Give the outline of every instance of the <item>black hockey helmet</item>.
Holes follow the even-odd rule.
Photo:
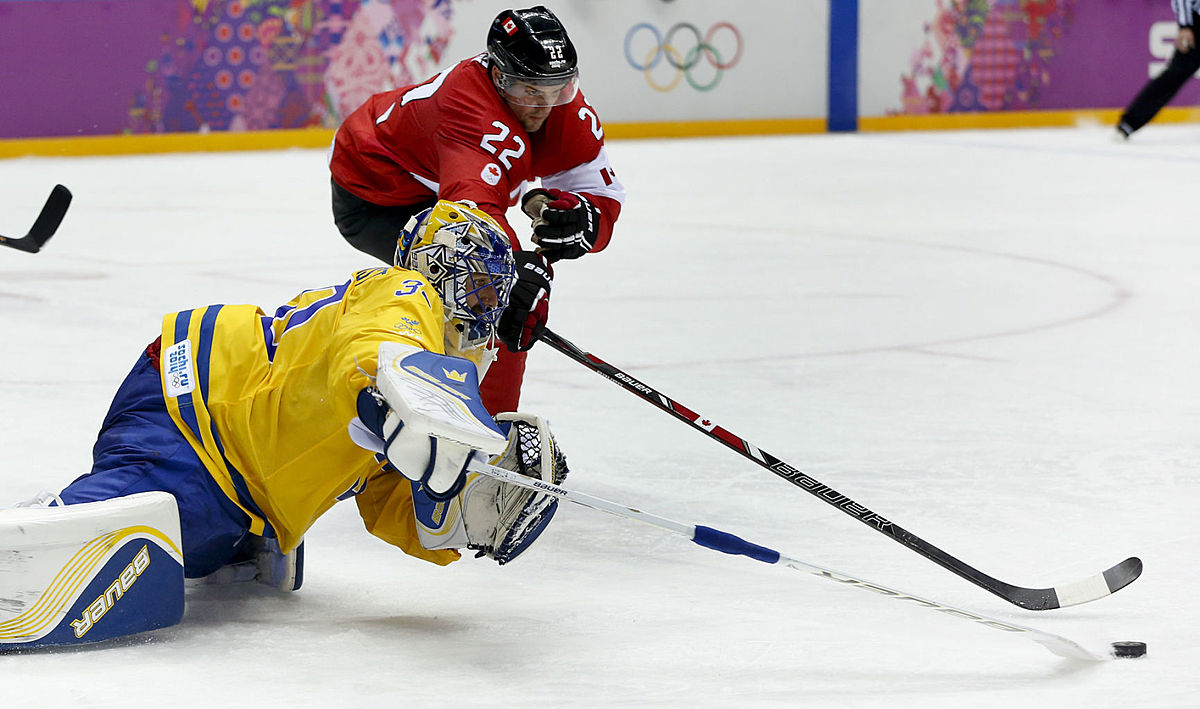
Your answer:
[[[542,5],[526,9],[512,9],[501,12],[492,23],[487,39],[489,63],[500,71],[498,86],[511,99],[521,103],[522,92],[517,84],[528,86],[562,86],[562,90],[548,98],[543,94],[536,96],[531,92],[530,100],[536,103],[554,105],[566,103],[574,98],[578,81],[577,53],[563,25],[551,11]]]

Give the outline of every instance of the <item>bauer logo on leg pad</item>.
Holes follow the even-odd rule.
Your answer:
[[[70,622],[76,638],[83,638],[104,616],[132,587],[134,583],[150,565],[150,557],[147,546],[143,545],[133,559],[105,591],[86,607],[81,618]],[[97,578],[102,580],[106,577],[102,572]]]
[[[105,501],[31,510],[0,510],[0,547],[10,552],[9,563],[0,568],[0,648],[53,646],[94,642],[173,625],[182,618],[184,602],[182,555],[180,548],[178,514],[174,498],[166,493],[143,493]]]

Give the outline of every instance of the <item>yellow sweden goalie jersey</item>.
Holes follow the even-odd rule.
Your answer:
[[[313,522],[339,499],[354,493],[365,524],[372,533],[418,557],[444,565],[460,557],[454,550],[425,551],[416,537],[409,482],[398,473],[384,471],[372,452],[355,445],[348,432],[360,391],[372,383],[381,342],[398,341],[443,354],[444,313],[439,296],[421,274],[409,270],[376,268],[357,272],[344,284],[306,291],[269,316],[252,305],[216,305],[170,314],[163,321],[161,366],[164,396],[170,414],[226,495],[250,516],[252,533],[276,535],[284,552],[294,549]]]

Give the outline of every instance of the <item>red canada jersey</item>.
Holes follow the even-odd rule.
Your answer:
[[[541,178],[543,186],[586,194],[603,213],[600,233],[592,251],[606,247],[626,193],[608,162],[601,122],[580,91],[570,103],[554,107],[540,129],[529,135],[492,83],[486,54],[480,54],[446,69],[422,83],[376,94],[347,117],[336,133],[330,157],[331,177],[343,188],[368,202],[386,206],[408,205],[432,199],[471,200],[504,225],[515,245],[517,236],[505,218],[506,211],[517,202],[526,183]]]

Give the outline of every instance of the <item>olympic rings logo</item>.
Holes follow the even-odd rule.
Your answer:
[[[643,22],[632,26],[625,36],[624,45],[625,58],[632,68],[642,72],[649,86],[659,92],[671,92],[685,79],[696,91],[709,91],[715,88],[725,72],[739,64],[743,50],[743,41],[740,31],[731,23],[722,21],[714,24],[703,35],[695,25],[687,22],[676,23],[663,36],[655,25]],[[652,38],[653,43],[640,62],[634,52],[635,38],[645,37],[647,31]],[[664,63],[674,69],[674,77],[664,84],[654,77],[655,69]],[[697,78],[695,71],[703,60],[711,68],[712,76],[706,83]],[[673,44],[680,33],[691,34],[690,48],[685,51]],[[722,34],[720,45],[727,49],[725,54],[718,50],[718,34]],[[732,43],[732,52],[728,50]]]

